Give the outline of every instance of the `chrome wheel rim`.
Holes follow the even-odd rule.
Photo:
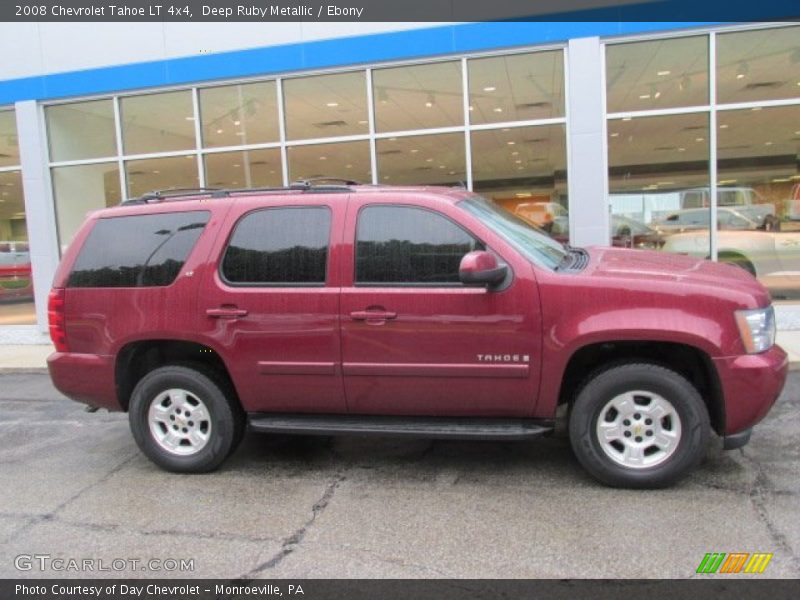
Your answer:
[[[175,388],[161,392],[151,402],[148,414],[149,429],[153,438],[161,448],[174,455],[183,456],[193,455],[203,449],[209,441],[212,428],[210,416],[207,407],[198,396],[184,389]]]
[[[620,394],[609,401],[602,409],[597,420],[596,433],[600,446],[605,454],[616,463],[627,468],[640,469],[653,467],[661,464],[670,458],[677,449],[681,438],[681,422],[678,414],[673,405],[663,397],[650,391],[638,390]]]

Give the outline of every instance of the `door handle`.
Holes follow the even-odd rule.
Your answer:
[[[392,311],[376,310],[365,310],[363,311],[354,311],[350,313],[351,319],[358,321],[372,321],[396,319],[397,313]]]
[[[235,319],[246,316],[249,312],[247,310],[238,308],[233,306],[223,306],[218,308],[211,308],[206,310],[206,315],[211,318]]]

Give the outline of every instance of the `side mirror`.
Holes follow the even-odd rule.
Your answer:
[[[461,260],[459,270],[459,277],[461,282],[467,284],[480,284],[490,286],[496,285],[500,283],[506,278],[508,270],[507,266],[498,264],[496,256],[486,251],[474,251],[465,255]]]

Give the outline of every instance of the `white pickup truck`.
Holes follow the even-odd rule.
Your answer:
[[[708,187],[702,187],[679,190],[643,193],[637,194],[611,194],[609,197],[612,213],[624,215],[655,226],[659,224],[669,225],[670,221],[684,221],[691,220],[690,215],[682,216],[684,212],[696,215],[709,207],[710,191]],[[732,187],[726,186],[717,188],[718,207],[735,211],[737,215],[752,223],[752,228],[770,231],[779,230],[780,223],[773,203],[765,202],[763,197],[751,187]],[[704,228],[708,226],[707,218],[704,224],[699,223],[693,228]],[[688,227],[678,229],[692,229]]]
[[[734,208],[740,214],[755,222],[758,228],[771,231],[779,228],[779,222],[776,213],[774,204],[765,202],[757,191],[748,187],[717,187],[717,207]],[[710,189],[705,187],[684,190],[680,191],[681,198],[680,205],[682,209],[709,208]]]

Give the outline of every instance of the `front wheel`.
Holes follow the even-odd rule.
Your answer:
[[[141,450],[157,465],[169,471],[191,473],[207,472],[216,469],[235,448],[240,441],[244,418],[232,399],[227,396],[211,376],[197,369],[180,366],[166,366],[150,371],[135,387],[129,406],[129,423],[134,437]]]
[[[680,374],[658,365],[646,363],[630,363],[595,372],[580,390],[571,408],[569,427],[571,445],[578,459],[591,475],[607,485],[634,488],[655,488],[668,486],[684,476],[701,461],[708,443],[710,428],[707,410],[696,388]]]

